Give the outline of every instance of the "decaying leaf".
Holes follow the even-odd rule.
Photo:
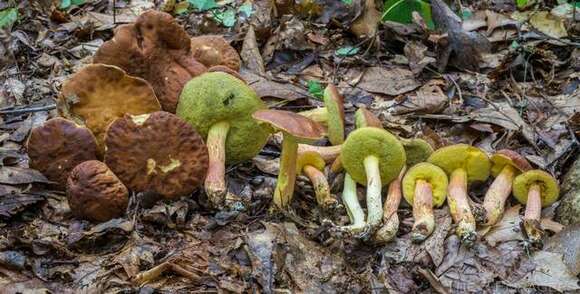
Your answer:
[[[371,67],[366,69],[366,70],[360,81],[356,86],[366,91],[374,93],[379,93],[394,96],[406,93],[420,87],[421,85],[415,78],[412,72],[406,69],[397,67],[389,69],[381,67]]]
[[[425,84],[414,93],[406,96],[403,100],[398,103],[394,109],[394,114],[417,113],[436,113],[442,110],[448,101],[448,97],[442,92],[441,87],[445,83],[440,80],[431,80]]]

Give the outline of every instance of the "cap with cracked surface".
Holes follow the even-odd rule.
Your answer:
[[[222,36],[216,35],[205,35],[191,38],[191,48],[194,58],[209,68],[213,66],[223,65],[235,71],[239,71],[240,67],[240,57],[238,53]]]
[[[432,189],[432,196],[433,206],[440,207],[444,202],[446,198],[448,182],[447,174],[439,167],[430,163],[423,162],[415,165],[407,171],[402,181],[403,194],[406,201],[412,206],[414,202],[415,188],[417,180],[423,180],[430,184]]]
[[[304,166],[308,165],[312,166],[321,171],[323,171],[325,167],[325,162],[321,155],[319,153],[311,151],[307,151],[298,154],[297,163],[297,172],[298,174],[302,173]]]
[[[69,120],[61,118],[52,118],[40,126],[33,129],[27,142],[28,155],[30,159],[30,167],[40,171],[50,180],[58,183],[64,187],[70,172],[75,166],[85,161],[97,159],[97,144],[94,136],[87,128],[80,126]]]
[[[515,168],[518,173],[524,172],[532,169],[532,167],[526,159],[518,153],[508,149],[503,149],[498,151],[493,155],[491,157],[492,166],[491,169],[491,173],[494,177],[498,175],[503,170],[504,166],[509,165]]]
[[[177,109],[177,115],[191,124],[205,138],[207,137],[210,127],[217,123],[228,122],[230,126],[226,141],[226,162],[233,163],[251,159],[263,148],[269,135],[267,128],[260,126],[252,117],[252,113],[260,109],[265,109],[266,105],[257,95],[254,90],[237,78],[224,72],[209,72],[192,79],[188,82],[183,90]]]
[[[154,192],[171,199],[190,194],[203,182],[208,168],[208,152],[203,140],[193,127],[183,120],[176,116],[167,112],[160,111],[149,114],[134,116],[127,115],[114,121],[109,128],[106,138],[106,145],[105,162],[129,188],[137,192],[148,191]]]
[[[527,203],[529,187],[535,184],[540,186],[542,205],[542,207],[546,207],[554,203],[559,198],[559,187],[555,178],[547,172],[540,170],[529,170],[519,175],[514,179],[513,186],[513,193],[515,197],[520,203],[525,204]]]
[[[355,181],[362,185],[366,185],[367,181],[364,163],[364,159],[369,156],[376,156],[379,160],[379,167],[382,185],[386,185],[398,176],[406,161],[406,158],[403,146],[395,136],[383,129],[372,127],[365,127],[353,131],[347,138],[341,150],[341,160],[345,169]]]
[[[100,153],[104,152],[104,137],[109,124],[126,113],[134,115],[148,113],[160,110],[160,106],[150,85],[143,79],[127,75],[123,70],[115,66],[99,64],[92,64],[84,67],[63,83],[62,89],[59,98],[59,111],[61,115],[87,127],[91,130],[97,140]]]
[[[344,143],[345,129],[344,97],[338,92],[338,89],[332,84],[328,84],[324,91],[324,103],[327,110],[328,116],[327,125],[328,123],[328,133],[329,141],[334,145],[338,145]]]
[[[407,161],[407,166],[412,166],[421,162],[425,162],[434,151],[432,146],[426,141],[418,138],[412,139],[401,139],[402,144],[405,149]]]
[[[295,138],[300,142],[308,142],[318,140],[324,137],[325,131],[321,125],[306,117],[293,112],[278,110],[259,110],[252,115],[255,120],[268,124],[277,131],[281,131]]]
[[[355,113],[355,124],[356,128],[369,127],[383,128],[382,123],[378,117],[376,116],[370,111],[364,107],[360,107]]]
[[[189,36],[170,14],[152,10],[148,10],[139,16],[134,24],[122,25],[116,29],[113,39],[106,42],[100,47],[93,58],[93,62],[114,65],[118,66],[131,75],[140,77],[150,82],[162,106],[165,111],[174,112],[183,86],[193,77],[207,71],[206,67],[194,58],[191,51],[191,44]]]
[[[121,216],[124,214],[128,204],[128,190],[112,171],[103,163],[95,160],[94,160],[86,161],[76,166],[71,172],[67,182],[67,196],[70,208],[75,216],[84,219],[102,222]]]
[[[455,170],[461,168],[465,169],[468,182],[479,181],[484,181],[488,178],[490,173],[491,163],[486,153],[480,149],[466,144],[456,144],[438,149],[426,160],[440,167],[449,175]]]

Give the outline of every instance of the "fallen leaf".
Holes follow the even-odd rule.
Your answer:
[[[563,260],[570,271],[572,275],[576,276],[580,274],[580,224],[575,224],[567,227],[563,230],[550,238],[545,243],[544,250],[555,253],[559,253],[563,255]]]
[[[36,204],[45,199],[44,197],[38,195],[21,193],[16,194],[6,194],[0,196],[0,218],[5,220],[10,218],[16,215],[25,210],[29,207]]]
[[[425,84],[413,94],[405,96],[404,100],[397,104],[394,108],[394,114],[419,113],[436,113],[441,111],[447,103],[449,99],[441,89],[440,86],[445,84],[440,80],[431,80]]]
[[[560,292],[567,291],[580,291],[579,280],[576,276],[572,274],[563,261],[563,255],[559,253],[555,253],[544,251],[538,251],[533,254],[529,262],[536,266],[533,270],[520,280],[506,283],[511,287],[520,288],[543,287],[550,287]]]
[[[519,213],[522,207],[520,204],[507,208],[501,220],[493,226],[489,227],[487,232],[483,234],[483,239],[490,245],[494,247],[498,244],[503,242],[516,241],[523,241],[523,236],[520,227],[521,219]]]
[[[4,167],[0,167],[0,184],[7,184],[16,185],[20,184],[41,183],[51,183],[47,178],[38,171],[33,169],[14,167],[2,166]]]
[[[406,44],[404,48],[405,55],[409,62],[409,66],[412,72],[416,75],[420,74],[427,65],[432,64],[436,62],[435,58],[426,55],[428,48],[420,42],[412,41]]]
[[[409,70],[397,67],[389,69],[381,67],[372,67],[367,68],[360,81],[356,86],[368,92],[385,94],[387,95],[394,96],[406,93],[418,88],[422,85],[416,80],[413,73]]]
[[[242,77],[248,84],[251,87],[255,90],[259,97],[264,98],[268,97],[272,98],[276,98],[284,100],[290,100],[290,101],[304,98],[309,96],[309,93],[305,90],[289,83],[281,83],[269,80],[250,71],[242,69],[240,73]]]
[[[563,38],[568,36],[568,34],[564,22],[564,20],[551,14],[547,11],[540,11],[535,13],[530,17],[529,21],[532,26],[537,29],[541,32],[551,37],[556,38]]]
[[[380,14],[376,7],[375,0],[364,0],[364,7],[362,13],[355,19],[349,30],[359,38],[366,38],[371,37],[375,35],[377,31],[379,22],[381,18]]]
[[[245,67],[257,73],[262,76],[265,75],[265,71],[264,62],[260,53],[257,41],[256,40],[256,36],[253,25],[250,25],[246,34],[242,47],[240,54],[241,58],[244,63]]]

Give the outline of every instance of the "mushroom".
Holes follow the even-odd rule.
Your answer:
[[[306,144],[298,144],[298,153],[310,152],[314,152],[319,154],[323,158],[326,163],[331,163],[336,160],[339,156],[341,151],[342,145],[326,146],[317,146]]]
[[[328,84],[324,91],[324,95],[323,96],[325,107],[318,108],[313,110],[306,111],[299,113],[299,114],[307,117],[317,122],[326,124],[328,128],[328,138],[332,145],[339,145],[344,142],[345,130],[344,132],[345,125],[344,118],[345,120],[344,107],[344,99],[333,84]]]
[[[92,64],[84,67],[63,83],[62,89],[59,96],[58,107],[59,112],[62,116],[84,125],[91,130],[97,141],[100,155],[104,152],[104,140],[106,129],[112,121],[126,114],[137,115],[157,111],[161,108],[151,87],[145,80],[127,75],[123,70],[115,66],[99,64]]]
[[[305,152],[303,153],[298,153],[297,166],[297,174],[303,174],[307,176],[312,183],[315,193],[318,205],[325,210],[329,210],[335,208],[338,203],[336,199],[331,196],[329,185],[325,175],[324,174],[325,162],[321,155],[315,152]]]
[[[433,207],[439,207],[444,203],[447,193],[448,180],[445,172],[439,167],[427,162],[423,162],[415,165],[408,170],[404,177],[402,183],[404,199],[413,207],[414,224],[411,233],[411,241],[418,243],[423,241],[432,234],[435,226]]]
[[[418,138],[414,138],[412,139],[401,139],[401,144],[402,142],[404,148],[407,156],[407,166],[411,167],[421,162],[425,162],[434,151],[433,147],[426,141],[422,139]]]
[[[343,145],[341,153],[341,160],[344,168],[349,175],[357,182],[367,186],[366,198],[367,202],[367,225],[368,223],[371,233],[376,226],[380,224],[383,214],[381,194],[381,189],[383,185],[389,183],[397,177],[405,164],[405,153],[402,145],[396,137],[387,131],[379,128],[369,127],[365,127],[353,131],[348,137]]]
[[[75,166],[85,161],[97,159],[97,145],[94,135],[86,128],[78,125],[71,121],[61,118],[52,118],[40,126],[36,127],[32,130],[28,140],[26,146],[30,160],[29,164],[31,168],[38,170],[50,180],[55,182],[64,187],[70,172]]]
[[[355,124],[356,128],[369,127],[383,128],[382,121],[381,123],[380,119],[376,116],[370,111],[364,107],[360,107],[355,113]]]
[[[236,163],[251,159],[261,150],[266,143],[269,135],[267,128],[261,127],[252,117],[252,113],[258,110],[266,108],[265,104],[250,87],[240,80],[231,75],[221,72],[209,72],[194,78],[188,82],[182,92],[177,109],[177,114],[193,126],[205,138],[209,153],[209,167],[205,181],[205,191],[212,205],[219,208],[224,204],[227,188],[225,178],[225,163]]]
[[[118,66],[130,74],[147,80],[152,86],[164,110],[174,113],[182,88],[191,78],[206,72],[207,68],[193,57],[190,38],[186,32],[170,14],[152,10],[148,10],[139,16],[134,24],[121,25],[115,30],[113,39],[106,42],[98,49],[93,58],[93,63],[100,63]]]
[[[512,184],[515,176],[521,173],[532,169],[532,167],[524,157],[513,151],[505,149],[496,152],[491,158],[492,165],[491,169],[491,173],[495,178],[486,193],[484,198],[483,207],[485,210],[485,225],[493,225],[500,220],[503,214],[505,206],[505,203],[512,191]]]
[[[540,244],[543,236],[543,232],[540,223],[542,207],[547,207],[554,203],[559,198],[559,188],[556,179],[548,173],[541,170],[529,170],[519,175],[514,179],[513,186],[513,193],[516,199],[521,203],[526,205],[525,213],[522,224],[526,235],[529,241],[533,244]]]
[[[470,207],[467,191],[468,183],[475,181],[484,181],[489,177],[491,164],[487,154],[478,148],[465,144],[457,144],[438,149],[429,157],[427,161],[440,167],[449,175],[448,196],[448,203],[452,217],[457,226],[456,233],[466,245],[470,245],[475,241],[476,235],[475,231],[476,225],[474,217]]]
[[[89,160],[78,165],[71,171],[67,181],[67,197],[72,213],[79,218],[99,222],[107,221],[113,218],[120,217],[124,214],[128,204],[128,190],[112,171],[102,162],[95,160]]]
[[[134,116],[127,115],[114,121],[109,127],[106,138],[106,145],[105,162],[111,169],[131,190],[139,192],[153,192],[162,196],[167,199],[172,199],[192,193],[202,182],[205,177],[208,165],[208,152],[203,140],[193,127],[183,120],[176,116],[167,112],[159,111],[154,113]]]
[[[191,50],[194,58],[209,68],[216,66],[225,66],[237,72],[240,68],[240,57],[238,53],[222,36],[214,35],[205,35],[191,38]]]
[[[275,131],[279,131],[283,133],[282,149],[281,153],[279,174],[273,200],[275,205],[281,209],[285,209],[291,202],[293,195],[296,176],[298,142],[302,142],[306,143],[320,139],[324,136],[324,128],[319,124],[305,117],[292,112],[276,110],[258,110],[252,115],[255,120],[261,123],[270,125]]]
[[[348,173],[345,173],[344,178],[344,183],[342,195],[342,200],[346,209],[349,220],[351,224],[340,228],[341,230],[356,234],[364,232],[367,228],[365,220],[365,214],[359,202],[357,192],[357,184]]]

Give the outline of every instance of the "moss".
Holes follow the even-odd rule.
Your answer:
[[[406,161],[405,153],[402,145],[396,137],[387,131],[382,129],[370,127],[356,129],[348,137],[343,145],[341,153],[341,159],[345,169],[355,181],[363,185],[367,185],[364,163],[364,159],[368,156],[375,156],[379,158],[379,168],[381,175],[381,181],[382,185],[388,184],[398,176]]]
[[[479,181],[485,181],[490,175],[491,162],[485,152],[476,147],[465,144],[457,144],[455,145],[447,146],[437,150],[426,160],[440,167],[449,175],[455,170],[461,168],[465,169],[467,173],[467,178],[468,182]]]
[[[557,220],[565,225],[569,225],[577,223],[580,223],[580,160],[576,160],[575,162],[565,176],[562,182],[562,200],[557,211]]]
[[[440,207],[445,201],[447,193],[448,179],[446,173],[441,168],[429,163],[419,163],[408,170],[403,179],[402,184],[402,188],[404,197],[409,204],[413,205],[415,190],[415,184],[417,180],[423,180],[431,184],[433,196],[433,206]]]
[[[410,167],[422,162],[426,161],[433,152],[433,148],[429,143],[422,139],[405,139],[401,141],[406,152],[407,164]]]
[[[262,127],[251,117],[252,113],[260,109],[266,109],[265,105],[253,90],[240,80],[228,74],[221,72],[209,72],[194,78],[186,84],[181,94],[176,113],[195,127],[202,136],[206,139],[210,127],[216,123],[226,121],[231,125],[226,142],[226,162],[233,163],[250,159],[262,149],[266,142],[269,134],[267,128]]]
[[[559,197],[559,189],[558,184],[552,176],[546,172],[539,170],[531,170],[521,174],[514,179],[513,186],[513,192],[514,196],[520,203],[525,204],[527,203],[528,191],[531,185],[536,184],[540,186],[541,191],[542,207],[548,206],[554,203]]]

